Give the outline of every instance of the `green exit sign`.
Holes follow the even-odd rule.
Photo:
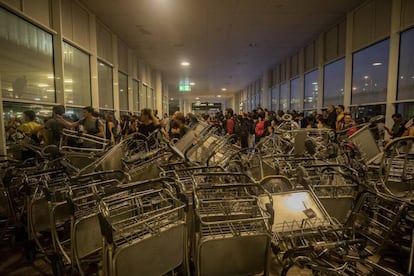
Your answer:
[[[188,79],[183,79],[185,80],[180,80],[179,87],[179,92],[187,92],[191,91],[191,86]]]

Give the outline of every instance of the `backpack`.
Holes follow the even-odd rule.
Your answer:
[[[229,118],[231,119],[227,119],[226,122],[226,129],[227,133],[231,135],[232,134],[234,134],[235,125],[234,120],[233,118]]]
[[[265,125],[264,121],[260,121],[256,124],[255,129],[255,135],[259,137],[262,137],[264,135],[265,131]]]

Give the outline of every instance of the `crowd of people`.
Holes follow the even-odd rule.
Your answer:
[[[62,130],[66,128],[75,130],[79,132],[107,139],[112,144],[117,143],[121,137],[134,133],[138,133],[147,136],[159,129],[166,139],[180,138],[199,121],[203,121],[216,127],[220,135],[230,135],[236,138],[232,141],[239,144],[241,148],[252,147],[264,137],[275,133],[275,129],[286,120],[286,116],[300,128],[326,128],[331,129],[342,135],[349,136],[355,132],[360,124],[367,123],[367,117],[353,119],[352,114],[346,111],[343,105],[336,106],[330,105],[320,113],[314,112],[307,116],[295,111],[271,111],[259,107],[251,112],[237,114],[230,108],[226,109],[224,113],[220,111],[213,116],[206,114],[196,115],[189,113],[185,115],[181,112],[175,112],[171,117],[164,113],[160,119],[157,111],[145,108],[141,111],[140,116],[130,114],[122,115],[118,121],[112,112],[99,113],[89,106],[82,108],[82,119],[66,115],[64,106],[54,106],[51,118],[47,118],[44,122],[38,122],[34,110],[23,111],[24,117],[22,121],[13,118],[6,125],[7,140],[21,139],[24,143],[34,143],[52,145],[58,145],[61,137]],[[383,140],[385,131],[390,135],[391,139],[403,136],[414,136],[414,128],[413,119],[404,122],[401,114],[396,113],[392,116],[394,123],[390,129],[383,124],[378,127],[377,140]]]

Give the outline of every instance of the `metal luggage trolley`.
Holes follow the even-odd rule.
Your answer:
[[[365,191],[358,196],[356,205],[351,216],[348,220],[347,225],[354,228],[356,237],[366,240],[367,244],[365,251],[368,258],[361,264],[374,273],[390,275],[412,275],[414,272],[413,267],[414,245],[414,233],[413,229],[414,223],[414,204],[389,195],[371,191]]]
[[[377,185],[377,190],[384,191],[389,194],[400,198],[404,198],[411,201],[414,197],[414,142],[414,137],[402,137],[394,139],[387,144],[384,148],[379,172],[380,180]]]
[[[265,194],[265,189],[253,182],[246,174],[223,172],[194,174],[195,238],[195,247],[194,258],[197,275],[249,275],[261,273],[268,274],[270,234],[269,222],[272,218],[272,211],[265,208],[260,208],[258,202],[258,194]]]
[[[185,271],[187,267],[186,212],[186,205],[175,196],[166,180],[155,180],[146,184],[147,190],[137,191],[126,186],[126,190],[102,198],[99,204],[100,212],[99,216],[102,234],[104,238],[103,255],[103,267],[105,275],[162,275],[181,266]],[[155,182],[165,182],[164,188],[160,188]]]
[[[351,228],[344,227],[329,216],[316,196],[312,191],[298,190],[296,191],[272,193],[272,204],[275,215],[274,222],[272,226],[272,250],[276,257],[276,262],[282,270],[277,272],[282,275],[286,275],[294,270],[296,266],[309,269],[313,273],[321,273],[345,275],[353,275],[357,274],[356,260],[359,260],[359,248],[364,246],[363,240],[353,239]],[[266,196],[261,196],[260,199],[261,204],[268,204],[270,199]]]
[[[360,191],[368,187],[364,181],[355,170],[346,166],[338,164],[327,163],[323,164],[317,164],[301,166],[297,167],[296,182],[307,189],[312,189],[328,213],[342,223],[345,223],[352,210],[355,203],[355,199]]]
[[[95,257],[96,253],[100,253],[102,242],[99,223],[97,215],[99,213],[97,196],[103,195],[108,191],[112,192],[120,183],[118,177],[119,171],[104,171],[106,172],[93,173],[77,177],[72,177],[61,187],[49,187],[46,196],[48,200],[50,217],[51,231],[53,239],[54,253],[52,267],[56,275],[60,275],[64,274],[65,265],[70,265],[73,273],[77,272],[84,276],[84,271],[82,267],[82,262],[93,263],[97,263],[101,256]],[[65,231],[65,235],[57,233],[57,226],[65,227],[70,231]]]

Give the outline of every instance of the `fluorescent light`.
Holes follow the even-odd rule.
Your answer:
[[[364,79],[368,79],[370,77],[368,76],[364,76]]]
[[[72,100],[68,100],[68,103],[71,104],[74,102]]]
[[[123,92],[125,90],[121,89],[120,88],[120,92]]]
[[[317,82],[313,82],[312,85],[317,85],[318,83]]]
[[[383,64],[380,62],[376,62],[371,65],[373,66],[379,66]]]
[[[228,90],[225,88],[220,89],[223,91],[224,91]]]
[[[11,92],[15,91],[11,88],[7,89],[7,91]]]
[[[173,101],[174,99],[175,98],[170,98],[170,101]]]
[[[352,90],[355,90],[353,91],[357,90],[357,87],[353,87]]]
[[[42,97],[45,99],[47,99],[49,97],[46,95]]]
[[[38,83],[38,87],[42,88],[46,87],[50,87],[49,86],[48,84],[44,84],[40,83],[39,85]]]
[[[186,61],[184,61],[180,63],[182,64],[180,65],[185,66],[190,66],[190,63]]]
[[[47,89],[46,92],[55,92],[55,90],[53,89]]]
[[[40,98],[34,98],[34,100],[39,101],[40,101]]]
[[[106,64],[100,63],[99,64],[100,66],[104,66]]]
[[[218,99],[219,98],[223,97],[221,95],[217,95]]]
[[[201,98],[197,97],[194,99],[198,100]]]
[[[73,80],[71,79],[66,79],[68,80],[64,80],[64,83],[73,83]]]
[[[404,76],[400,76],[400,79],[404,79]]]
[[[66,89],[63,91],[68,92],[73,92],[73,90],[71,89]]]
[[[193,86],[195,85],[195,82],[190,82],[190,85]]]
[[[54,79],[54,76],[49,76],[46,78],[50,79]]]

